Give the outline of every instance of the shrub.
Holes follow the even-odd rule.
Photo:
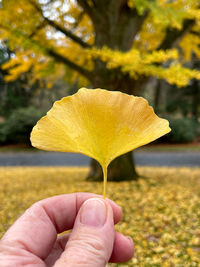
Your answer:
[[[44,114],[39,110],[32,106],[31,106],[27,108],[20,108],[16,110],[13,111],[13,112],[6,121],[0,124],[0,144],[17,143],[26,143],[30,144],[30,133],[33,127],[41,116]]]
[[[172,143],[186,143],[194,141],[198,134],[197,128],[197,124],[194,120],[186,118],[180,118],[176,119],[168,118],[170,123],[170,126],[172,130],[168,135],[167,134],[163,141],[171,142]]]
[[[7,136],[6,131],[6,125],[5,127],[6,123],[5,122],[1,122],[3,123],[0,123],[0,144],[3,144],[4,143],[6,139],[6,134]]]

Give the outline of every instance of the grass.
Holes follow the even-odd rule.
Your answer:
[[[114,183],[109,181],[108,186],[108,196],[122,206],[124,214],[122,222],[117,227],[117,229],[133,238],[135,245],[135,256],[128,264],[122,264],[123,267],[129,266],[148,267],[186,267],[199,266],[200,260],[200,168],[168,168],[142,167],[137,169],[141,175],[147,177],[138,181]],[[50,167],[48,168],[42,167],[0,167],[0,174],[1,187],[0,194],[0,234],[1,236],[25,209],[35,202],[41,199],[58,194],[68,193],[80,191],[86,191],[101,194],[103,187],[103,183],[94,183],[84,181],[89,169],[85,168]],[[111,266],[120,266],[116,264]]]

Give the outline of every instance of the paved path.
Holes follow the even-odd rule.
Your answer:
[[[80,154],[68,153],[44,152],[23,152],[13,153],[8,152],[4,153],[0,153],[0,166],[87,166],[91,160],[85,156]],[[200,153],[196,152],[161,152],[135,152],[135,159],[137,166],[181,166],[196,167],[200,167]]]

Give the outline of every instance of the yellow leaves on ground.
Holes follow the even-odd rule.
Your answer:
[[[172,267],[198,267],[200,260],[200,175],[200,168],[169,168],[143,167],[138,169],[139,173],[144,177],[137,181],[115,183],[111,181],[108,190],[108,197],[116,201],[123,209],[123,220],[117,227],[118,230],[133,238],[135,245],[135,257],[128,263],[122,265],[123,267],[127,266],[146,267]],[[80,191],[86,191],[101,194],[101,183],[91,182],[84,181],[89,168],[41,167],[6,167],[0,169],[1,190],[0,193],[0,230],[1,236],[25,209],[35,202],[41,199],[58,194],[70,193]],[[119,266],[115,264],[112,266]]]
[[[116,157],[154,140],[169,132],[170,130],[168,121],[157,116],[144,98],[131,96],[120,92],[115,92],[99,89],[94,90],[82,88],[75,95],[63,98],[62,100],[55,102],[53,108],[48,112],[46,116],[41,119],[33,129],[31,136],[32,145],[40,149],[54,151],[82,153],[97,160],[102,166],[104,173],[104,197],[106,188],[107,174],[107,167],[112,160]]]

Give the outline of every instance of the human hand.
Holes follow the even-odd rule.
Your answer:
[[[0,242],[0,259],[1,267],[19,267],[23,266],[48,267],[52,266],[57,267],[82,267],[104,267],[110,259],[111,262],[124,262],[129,260],[133,255],[133,242],[128,238],[119,233],[114,231],[114,223],[118,223],[122,215],[121,208],[112,201],[107,199],[105,201],[101,196],[88,193],[76,193],[74,194],[56,196],[39,201],[32,206],[18,219],[4,235]],[[72,232],[58,237],[57,234],[72,228]]]

